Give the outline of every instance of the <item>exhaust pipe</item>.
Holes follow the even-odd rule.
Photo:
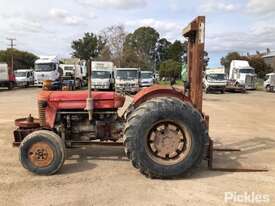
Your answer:
[[[89,121],[92,121],[93,117],[93,104],[92,93],[91,95],[92,91],[91,92],[92,82],[91,80],[92,76],[92,71],[91,60],[89,59],[90,60],[86,61],[88,65],[87,64],[88,76],[88,96],[86,100],[86,106],[85,110],[87,110],[89,117]]]

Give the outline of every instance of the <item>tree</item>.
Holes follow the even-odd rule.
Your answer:
[[[158,41],[156,49],[157,55],[157,62],[156,60],[157,65],[157,69],[159,69],[160,63],[164,61],[168,60],[168,50],[171,44],[172,43],[165,38],[162,38]]]
[[[0,53],[0,62],[5,62],[9,65],[11,65],[11,55],[13,55],[14,59],[14,70],[23,69],[29,69],[34,67],[34,63],[37,58],[38,60],[38,57],[32,53],[15,49],[9,49],[5,50],[1,50]]]
[[[184,52],[185,54],[187,50],[187,46],[186,42],[185,44],[178,40],[177,39],[174,43],[169,46],[168,51],[168,59],[171,59],[178,62],[182,62],[182,58],[184,54]]]
[[[174,60],[170,59],[170,60],[165,61],[160,64],[160,68],[159,73],[160,71],[160,75],[161,79],[163,77],[171,79],[175,79],[179,78],[181,70],[181,64],[178,62]]]
[[[124,51],[124,57],[128,55],[125,55],[125,52],[130,50],[135,53],[136,59],[137,57],[139,61],[143,60],[143,65],[147,68],[152,68],[154,65],[157,56],[156,53],[156,44],[159,38],[159,34],[154,28],[148,27],[141,27],[136,30],[135,30],[133,34],[128,34],[125,41],[124,46],[123,53]]]
[[[96,58],[98,57],[105,46],[106,43],[101,36],[98,36],[93,33],[85,33],[83,38],[73,41],[71,46],[74,51],[73,52],[73,57],[79,58],[84,60],[88,60],[90,58]]]
[[[116,25],[105,28],[101,33],[106,42],[106,46],[108,46],[110,52],[110,56],[113,62],[119,67],[121,67],[122,60],[123,56],[123,48],[126,38],[127,34],[123,25]]]

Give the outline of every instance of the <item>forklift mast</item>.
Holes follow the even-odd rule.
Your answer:
[[[194,20],[185,28],[183,30],[183,36],[188,39],[188,51],[187,55],[188,63],[188,80],[190,85],[188,95],[194,106],[196,108],[202,113],[202,98],[203,94],[202,85],[203,72],[204,60],[204,56],[205,34],[205,16],[199,16]]]

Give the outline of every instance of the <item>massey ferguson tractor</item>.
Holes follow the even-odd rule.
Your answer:
[[[181,90],[170,86],[160,86],[156,85],[142,90],[134,96],[130,105],[123,115],[118,115],[118,109],[124,106],[125,98],[122,94],[114,92],[91,91],[91,78],[89,78],[88,91],[41,91],[38,96],[39,119],[30,117],[14,120],[17,128],[14,132],[14,145],[19,146],[19,157],[23,167],[31,172],[41,175],[50,175],[56,173],[64,163],[66,150],[77,144],[102,144],[107,145],[124,144],[125,152],[135,168],[148,177],[161,178],[171,178],[180,176],[195,168],[208,156],[207,152],[209,147],[208,124],[208,117],[202,113],[202,75],[204,47],[205,17],[198,17],[183,30],[183,34],[188,40],[189,87]],[[91,73],[91,67],[88,72]]]
[[[135,167],[142,173],[151,178],[172,178],[182,176],[198,166],[204,158],[208,161],[208,166],[213,169],[212,164],[213,145],[208,133],[208,117],[202,111],[202,76],[204,52],[205,17],[199,16],[183,30],[183,34],[188,40],[188,83],[185,89],[178,89],[169,86],[165,87],[156,85],[142,90],[134,96],[130,105],[122,116],[118,114],[118,109],[124,106],[125,98],[122,94],[114,92],[91,91],[91,67],[89,70],[89,82],[88,91],[41,91],[38,96],[39,119],[30,117],[14,120],[17,128],[14,132],[14,145],[19,146],[19,158],[24,168],[36,174],[43,175],[50,175],[56,173],[64,164],[66,151],[75,145],[91,144],[106,145],[124,145],[126,155]]]

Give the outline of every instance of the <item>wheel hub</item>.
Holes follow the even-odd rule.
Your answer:
[[[191,137],[185,128],[184,130],[175,124],[173,123],[164,122],[156,125],[153,127],[149,135],[148,142],[149,150],[149,154],[152,159],[163,164],[169,165],[179,163],[177,162],[181,161],[186,157],[190,150],[191,144]]]
[[[48,166],[52,163],[54,154],[52,149],[49,144],[43,142],[40,142],[33,144],[28,151],[28,157],[32,164],[36,166],[37,167],[46,167]]]

